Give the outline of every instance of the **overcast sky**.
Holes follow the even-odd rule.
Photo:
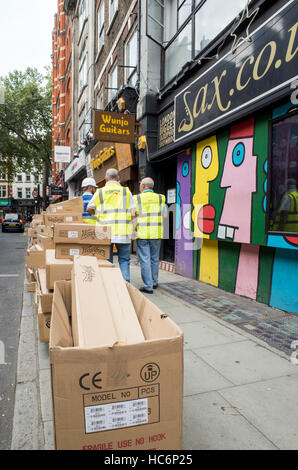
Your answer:
[[[52,42],[52,32],[54,25],[54,15],[57,11],[58,0],[0,0],[1,11],[0,18],[0,76],[4,76],[16,69],[24,71],[28,66],[35,67],[42,73],[44,73],[44,67],[51,64]]]

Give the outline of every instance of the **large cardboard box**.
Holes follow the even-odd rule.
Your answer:
[[[39,234],[37,238],[38,243],[43,250],[52,249],[56,248],[55,247],[55,246],[53,238]]]
[[[54,411],[56,450],[143,450],[150,449],[177,450],[181,449],[183,391],[183,333],[175,324],[131,284],[127,284],[127,288],[143,331],[145,341],[137,344],[117,344],[113,346],[105,343],[93,348],[73,347],[72,328],[69,320],[71,297],[71,282],[56,282],[55,286],[49,345],[51,368]]]
[[[46,281],[46,269],[38,269],[37,272],[38,281],[39,295],[41,311],[43,313],[51,313],[52,309],[53,297],[53,291],[51,291],[47,288]]]
[[[110,245],[94,245],[78,244],[72,243],[74,244],[68,243],[70,244],[56,244],[55,247],[56,259],[68,259],[73,260],[74,256],[93,256],[99,259],[106,260],[110,258]]]
[[[99,245],[107,245],[111,243],[111,231],[110,227],[104,226],[95,226],[86,224],[56,224],[54,228],[54,240],[55,244],[66,244],[71,243],[83,244],[92,245],[90,244]]]
[[[52,290],[54,289],[54,282],[61,280],[71,280],[71,275],[73,263],[73,259],[57,259],[55,255],[55,250],[46,250],[45,260],[46,276],[46,285],[47,289]],[[98,262],[100,267],[114,267],[114,265],[104,259],[100,259],[96,258]]]
[[[39,338],[41,343],[48,343],[49,341],[50,334],[51,318],[51,313],[44,313],[42,312],[40,303],[39,302],[38,309],[38,318]]]
[[[41,225],[40,225],[36,227],[37,236],[38,234],[43,235],[48,237],[53,238],[54,234],[53,232],[53,228],[49,226]]]
[[[44,217],[44,224],[47,226],[52,226],[58,223],[81,223],[82,221],[82,213],[61,213],[57,214],[46,214]]]
[[[58,203],[50,205],[47,212],[53,214],[57,214],[65,212],[82,213],[84,212],[84,205],[82,197],[77,197],[72,199]]]

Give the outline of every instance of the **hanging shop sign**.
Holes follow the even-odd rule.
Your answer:
[[[55,163],[69,163],[71,160],[71,147],[67,146],[55,146],[54,149],[54,159]]]
[[[132,148],[130,144],[123,144],[115,143],[116,154],[117,158],[118,166],[118,170],[121,171],[133,165],[134,163],[132,151]]]
[[[94,139],[103,142],[132,143],[134,143],[135,137],[135,114],[126,114],[111,112],[104,111],[94,110],[93,121],[93,133]]]
[[[224,56],[183,90],[175,98],[175,142],[178,142],[191,135],[197,137],[221,126],[227,118],[237,119],[252,109],[258,109],[289,93],[293,82],[297,78],[298,62],[297,32],[298,26],[298,4],[297,0],[291,0],[276,12],[254,31],[250,35],[251,42],[243,41],[235,51],[231,51]],[[163,139],[159,142],[162,146]]]

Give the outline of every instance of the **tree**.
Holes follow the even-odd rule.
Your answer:
[[[4,90],[4,104],[0,104],[0,166],[1,172],[6,172],[11,180],[18,173],[24,172],[28,173],[39,172],[50,167],[52,152],[52,87],[50,69],[46,67],[46,72],[44,76],[34,68],[27,68],[25,72],[15,71],[0,79],[0,85]]]

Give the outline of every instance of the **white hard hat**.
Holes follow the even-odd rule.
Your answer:
[[[94,179],[89,177],[90,178],[85,178],[82,182],[82,188],[85,188],[89,186],[96,187],[97,187],[97,185]]]

